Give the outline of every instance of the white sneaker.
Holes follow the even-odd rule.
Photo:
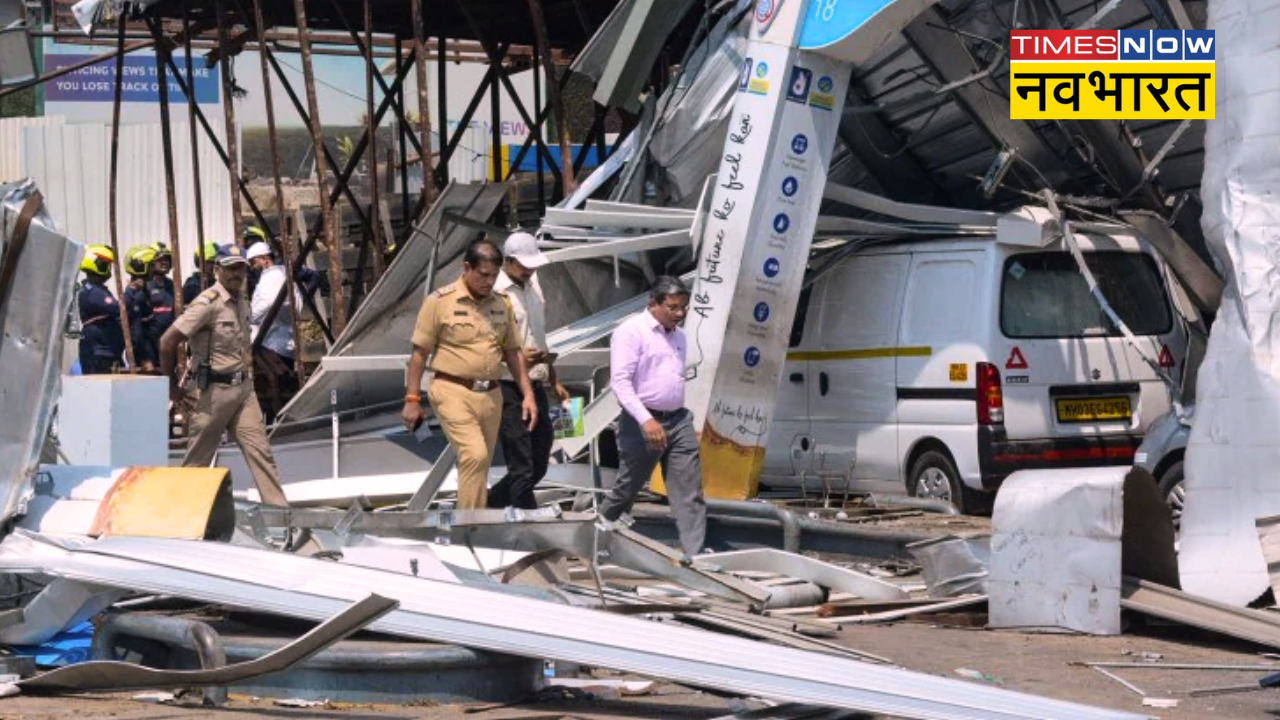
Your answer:
[[[597,529],[603,532],[611,532],[619,527],[615,521],[611,521],[602,515],[599,515],[594,524]]]
[[[629,528],[634,525],[635,521],[633,517],[625,512],[620,515],[616,523],[626,528]]]

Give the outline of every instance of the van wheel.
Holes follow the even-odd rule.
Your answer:
[[[1184,462],[1180,460],[1168,468],[1162,475],[1159,482],[1159,491],[1169,505],[1175,532],[1179,531],[1185,502],[1184,471]]]
[[[965,489],[951,460],[943,453],[936,451],[926,451],[917,458],[908,477],[908,492],[911,496],[945,501],[951,503],[960,513],[966,513],[967,507]]]

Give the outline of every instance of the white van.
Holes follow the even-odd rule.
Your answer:
[[[1144,239],[1130,235],[1078,235],[1085,257],[1105,297],[1136,337],[1143,353],[1134,350],[1107,319],[1061,240],[1041,248],[1003,244],[995,237],[940,239],[875,246],[850,256],[817,278],[801,297],[767,448],[762,485],[813,490],[902,493],[947,500],[963,510],[983,510],[1004,478],[1017,469],[1130,465],[1147,425],[1171,408],[1171,392],[1142,354],[1177,378],[1186,352],[1189,303],[1169,271]]]

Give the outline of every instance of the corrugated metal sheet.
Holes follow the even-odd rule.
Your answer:
[[[35,178],[44,193],[48,208],[61,229],[69,236],[87,243],[109,243],[109,214],[110,126],[103,124],[47,125],[22,128],[20,174]],[[160,126],[156,124],[127,125],[120,129],[118,195],[118,229],[121,255],[134,246],[162,240],[168,243],[168,220]],[[229,175],[209,140],[200,132],[200,161],[204,224],[204,233],[196,232],[191,154],[186,124],[173,124],[172,129],[179,228],[183,251],[183,271],[189,271],[191,256],[200,237],[226,242],[234,238]],[[222,134],[220,123],[214,122],[214,132]]]
[[[22,171],[23,147],[23,128],[32,127],[59,126],[65,123],[63,116],[50,116],[48,117],[30,117],[0,118],[0,182],[15,182],[25,177]]]

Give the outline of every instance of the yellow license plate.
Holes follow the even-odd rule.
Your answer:
[[[1090,422],[1114,420],[1129,420],[1132,416],[1130,401],[1127,397],[1108,397],[1102,398],[1056,399],[1056,405],[1057,417],[1060,422]]]

